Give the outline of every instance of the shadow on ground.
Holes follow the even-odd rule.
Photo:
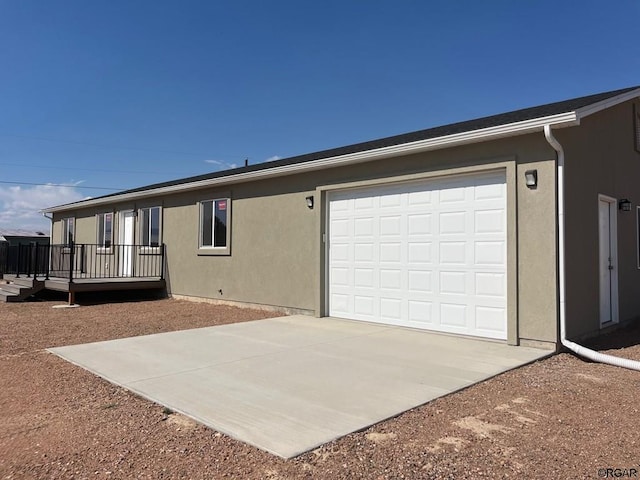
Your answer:
[[[121,291],[87,292],[76,293],[75,299],[75,303],[82,306],[97,305],[115,303],[123,303],[140,302],[165,298],[167,297],[165,290],[123,290]],[[67,302],[68,298],[68,294],[64,292],[60,292],[44,290],[26,300],[30,302],[55,301]]]
[[[640,343],[640,321],[637,321],[632,324],[625,326],[605,335],[585,341],[584,345],[594,350],[598,351],[614,349],[619,349],[639,345]]]

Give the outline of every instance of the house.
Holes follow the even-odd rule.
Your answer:
[[[53,216],[52,243],[94,245],[102,251],[98,265],[106,265],[115,277],[130,276],[135,265],[162,249],[166,290],[173,297],[217,301],[404,326],[505,341],[511,344],[557,347],[562,333],[574,340],[599,333],[602,329],[640,316],[640,245],[638,234],[640,215],[640,87],[632,87],[270,162],[161,183],[46,209]],[[115,259],[118,245],[138,248]]]
[[[49,244],[49,237],[45,232],[17,229],[0,229],[0,244],[4,244],[12,246],[16,246],[20,244],[29,244],[34,242],[40,244]]]
[[[28,245],[49,245],[49,236],[43,232],[20,229],[0,229],[0,279],[6,273],[13,272],[16,268],[19,257],[24,256],[19,250]]]

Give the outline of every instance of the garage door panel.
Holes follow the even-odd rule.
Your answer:
[[[504,209],[489,209],[485,210],[475,210],[474,229],[476,234],[504,234],[506,231],[506,217]]]
[[[448,327],[466,328],[468,323],[467,318],[467,310],[468,306],[466,304],[452,303],[440,303],[440,325]]]
[[[506,296],[506,274],[499,272],[475,272],[475,293],[477,296],[490,297],[502,299]]]
[[[431,235],[433,230],[432,225],[432,214],[428,213],[416,213],[408,215],[408,232],[409,236],[413,236],[418,235],[422,236],[425,235]]]
[[[354,286],[357,288],[374,288],[374,281],[375,271],[373,268],[353,267],[354,277]]]
[[[439,257],[441,265],[466,265],[466,258],[467,242],[463,241],[447,241],[445,242],[440,242],[439,247]]]
[[[467,226],[466,217],[466,212],[455,211],[455,212],[439,213],[439,231],[440,235],[461,234],[465,235]]]
[[[408,290],[415,295],[421,293],[433,293],[433,272],[428,270],[408,270]]]
[[[433,255],[432,246],[431,242],[409,241],[408,246],[408,261],[413,264],[415,263],[430,264],[434,263]]]
[[[495,174],[441,179],[412,184],[379,186],[359,190],[335,192],[329,196],[329,315],[456,333],[506,339],[506,190],[504,176]]]
[[[353,258],[355,262],[374,262],[374,257],[375,245],[372,241],[371,243],[359,243],[355,244],[354,249],[354,254]]]
[[[424,328],[433,327],[433,316],[432,311],[433,307],[433,303],[428,301],[410,300],[408,303],[408,318],[409,322],[415,322],[424,325]]]
[[[504,309],[505,308],[482,306],[476,306],[475,313],[476,329],[494,332],[501,332],[503,327],[503,320],[506,313]]]
[[[478,266],[486,265],[493,266],[504,266],[506,261],[506,241],[477,241],[475,244],[475,265]]]

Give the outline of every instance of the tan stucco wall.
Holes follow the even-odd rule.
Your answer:
[[[574,338],[595,333],[600,330],[599,309],[599,248],[598,225],[598,193],[618,199],[627,198],[632,201],[632,212],[617,211],[618,245],[619,318],[622,323],[640,316],[640,271],[637,267],[636,207],[640,204],[640,154],[635,151],[633,125],[633,102],[626,102],[583,119],[579,128],[564,129],[556,131],[556,136],[564,148],[566,157],[565,181],[566,187],[566,201],[567,335]]]
[[[509,237],[508,261],[509,265],[509,341],[516,344],[519,339],[556,342],[556,290],[554,154],[541,133],[524,136],[302,174],[166,196],[158,200],[118,204],[109,209],[87,209],[75,213],[78,242],[96,242],[95,213],[111,210],[115,211],[157,205],[163,205],[163,241],[167,246],[167,288],[171,294],[276,306],[309,311],[319,315],[324,314],[324,247],[321,234],[324,230],[323,198],[325,190],[357,182],[368,182],[391,177],[405,178],[447,173],[454,169],[458,171],[477,171],[498,167],[507,170]],[[231,254],[226,256],[197,255],[198,201],[228,195],[232,198]],[[540,182],[537,190],[529,190],[524,183],[524,170],[538,168]],[[312,210],[307,209],[305,197],[309,195],[315,195],[316,207]],[[69,214],[56,214],[56,220]]]
[[[519,326],[519,335],[521,339],[556,342],[558,335],[558,308],[556,288],[557,238],[557,226],[555,214],[556,202],[556,163],[553,156],[548,156],[553,160],[544,160],[519,162],[517,170],[518,186],[518,280],[519,302],[518,306]],[[525,182],[525,174],[526,170],[538,170],[538,185],[536,189],[529,189]]]

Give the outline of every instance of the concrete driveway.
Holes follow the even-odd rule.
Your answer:
[[[434,399],[550,354],[547,350],[508,346],[500,343],[435,334],[403,328],[338,319],[292,316],[50,349],[55,354],[133,392],[188,416],[220,432],[285,458],[290,458],[344,435],[359,430]]]

